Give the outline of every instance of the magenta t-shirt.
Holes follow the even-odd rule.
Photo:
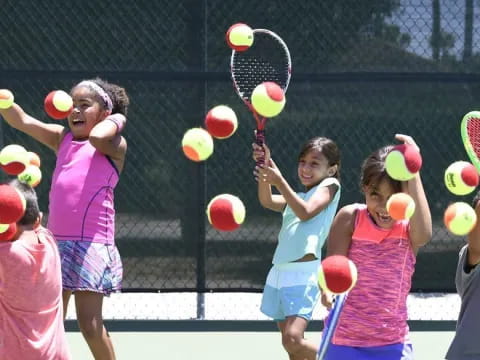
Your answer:
[[[67,346],[63,321],[61,270],[61,265],[56,242],[48,230],[41,228],[36,231],[39,240],[39,244],[30,244],[20,240],[12,242],[0,242],[0,360],[41,360],[45,359],[66,360],[71,359]]]
[[[114,244],[115,215],[114,202],[114,189],[119,180],[118,172],[110,158],[101,153],[86,140],[74,140],[70,132],[65,135],[58,150],[56,165],[53,175],[49,199],[49,215],[47,228],[52,231],[57,241],[69,240],[80,241],[88,241],[107,244]]]

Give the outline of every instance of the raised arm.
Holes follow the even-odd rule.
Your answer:
[[[417,173],[414,178],[403,183],[403,190],[407,192],[413,199],[416,205],[414,213],[410,220],[410,228],[409,233],[413,248],[416,251],[430,240],[432,236],[432,222],[430,209],[424,190],[420,175],[420,173]],[[418,147],[414,140],[409,136],[401,134],[397,134],[396,139],[408,144]]]
[[[480,263],[480,200],[479,202],[480,196],[480,191],[475,198],[474,202],[476,215],[477,215],[477,222],[472,231],[468,234],[467,238],[468,244],[468,263],[470,266],[474,266]]]
[[[55,151],[57,151],[58,148],[65,132],[65,127],[58,124],[50,124],[40,121],[25,113],[23,109],[19,105],[14,103],[9,109],[0,109],[0,114],[11,127],[23,132]]]
[[[127,142],[120,134],[120,132],[123,128],[126,122],[126,119],[124,115],[118,113],[110,115],[96,125],[91,131],[89,135],[89,141],[97,150],[111,158],[116,164],[120,172],[123,168],[127,147]]]

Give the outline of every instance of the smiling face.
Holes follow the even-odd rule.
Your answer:
[[[329,176],[333,176],[335,172],[335,166],[329,166],[328,160],[321,152],[314,150],[309,150],[304,156],[300,158],[298,165],[298,175],[301,182],[307,189],[309,189],[317,185],[324,179]]]
[[[105,118],[107,114],[98,100],[95,92],[87,87],[79,86],[81,87],[76,87],[72,90],[73,110],[68,119],[69,126],[74,138],[78,140],[87,139],[94,126]]]
[[[386,208],[386,203],[390,196],[397,192],[391,183],[387,180],[383,178],[378,185],[367,186],[363,186],[363,190],[365,194],[367,209],[373,220],[379,227],[387,229],[392,227],[395,222],[395,220],[390,217]]]

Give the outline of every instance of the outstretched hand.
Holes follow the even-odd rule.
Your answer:
[[[400,141],[404,143],[405,144],[411,145],[415,147],[417,151],[421,151],[419,147],[411,136],[403,134],[396,134],[395,137],[395,139]]]

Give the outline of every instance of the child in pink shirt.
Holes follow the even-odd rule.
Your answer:
[[[12,241],[0,241],[0,360],[70,360],[63,323],[61,268],[60,258],[54,237],[51,232],[40,226],[40,214],[35,191],[29,186],[15,180],[9,183],[22,193],[26,200],[26,208],[25,215],[17,224],[17,232]]]

